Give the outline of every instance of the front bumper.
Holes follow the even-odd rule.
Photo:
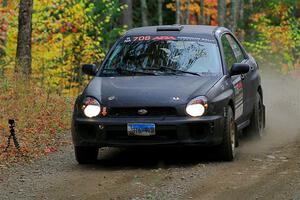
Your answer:
[[[221,144],[223,137],[223,126],[224,120],[223,116],[205,116],[198,118],[193,118],[184,116],[182,117],[154,117],[132,118],[94,118],[90,119],[86,118],[73,118],[72,123],[72,132],[73,142],[75,146],[87,146],[110,147],[148,146],[159,145],[194,145],[209,146]],[[152,136],[127,136],[127,123],[154,123],[156,127],[156,135]]]

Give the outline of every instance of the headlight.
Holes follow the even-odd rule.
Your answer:
[[[86,97],[88,98],[85,98],[83,102],[83,106],[82,108],[85,116],[90,118],[95,117],[99,115],[101,111],[101,107],[99,102],[95,99],[91,97]]]
[[[208,107],[207,100],[207,98],[203,96],[199,96],[191,100],[187,105],[186,109],[186,113],[193,117],[198,117],[203,115]]]

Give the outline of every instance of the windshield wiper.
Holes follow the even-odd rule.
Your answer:
[[[162,66],[158,66],[160,67],[147,68],[147,70],[159,70],[161,71],[170,70],[174,72],[178,72],[183,73],[190,74],[198,76],[201,76],[199,73],[187,71],[182,70],[173,68],[172,67]]]
[[[117,67],[116,70],[119,74],[124,74],[125,71],[125,73],[129,73],[138,74],[136,73],[142,74],[153,75],[157,75],[155,73],[151,72],[140,71],[134,70],[122,69],[124,68]]]

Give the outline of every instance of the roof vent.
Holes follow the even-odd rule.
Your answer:
[[[184,28],[183,27],[182,25],[176,25],[178,24],[174,25],[168,26],[163,26],[157,27],[157,31],[180,31]]]

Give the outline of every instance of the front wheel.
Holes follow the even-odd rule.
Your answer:
[[[76,159],[79,164],[90,164],[94,163],[97,159],[99,148],[97,147],[81,147],[75,146],[75,155]]]
[[[256,95],[256,99],[253,112],[250,123],[249,130],[251,134],[255,137],[260,138],[262,138],[264,134],[264,109],[261,95],[258,92]]]
[[[234,117],[232,109],[229,105],[226,110],[226,116],[224,120],[224,126],[223,139],[222,144],[218,147],[220,158],[225,161],[232,161],[235,157],[236,153],[236,149],[235,149],[237,141],[236,143],[237,136],[236,134],[237,132],[235,126]]]

